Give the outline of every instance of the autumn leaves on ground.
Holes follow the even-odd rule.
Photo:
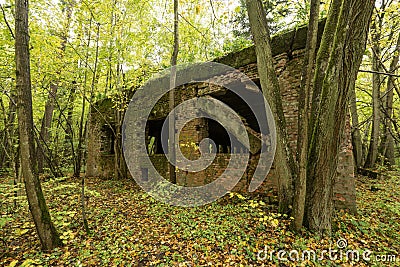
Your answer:
[[[192,208],[182,208],[165,205],[155,200],[129,181],[120,181],[91,179],[87,181],[87,209],[90,231],[88,236],[82,226],[80,203],[80,181],[69,178],[45,181],[43,184],[52,217],[63,239],[64,247],[48,253],[42,252],[28,208],[26,198],[23,193],[15,198],[14,185],[8,185],[3,177],[1,184],[1,204],[0,265],[5,266],[214,266],[295,266],[392,266],[399,265],[400,239],[400,199],[397,192],[400,187],[399,173],[392,172],[374,180],[363,177],[358,177],[357,192],[359,213],[355,216],[340,211],[336,213],[335,231],[331,237],[321,239],[307,232],[295,235],[290,229],[291,219],[277,213],[275,204],[268,205],[259,197],[246,197],[236,194],[229,194],[217,202],[202,207]],[[338,253],[338,260],[332,261],[326,255],[322,261],[305,258],[301,259],[302,251],[315,250],[317,258],[321,257],[322,250],[337,249],[337,240],[346,241],[347,245],[342,251],[353,250],[359,251],[360,259],[351,261]],[[280,250],[289,252],[296,249],[300,254],[300,261],[287,261],[277,258]],[[367,250],[371,250],[370,261],[363,260],[362,253]],[[393,263],[394,255],[397,261]]]

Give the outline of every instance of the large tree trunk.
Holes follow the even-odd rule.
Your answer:
[[[275,72],[270,42],[270,34],[265,12],[261,0],[246,0],[246,4],[252,33],[256,49],[257,59],[257,66],[263,93],[271,108],[277,127],[277,144],[274,162],[276,163],[276,173],[278,177],[279,205],[280,212],[284,213],[288,213],[291,208],[293,197],[293,189],[292,182],[296,172],[296,167],[292,153],[289,145],[287,131],[286,122],[283,111],[280,86]]]
[[[310,97],[311,87],[313,76],[314,61],[316,56],[317,41],[318,33],[318,22],[319,16],[320,0],[311,0],[310,7],[310,12],[307,36],[306,48],[303,65],[303,70],[298,102],[299,103],[298,120],[297,156],[298,168],[298,172],[295,181],[293,208],[293,227],[295,231],[299,231],[303,225],[304,212],[305,208],[306,189],[308,144],[308,135],[309,113]]]
[[[333,0],[331,3],[328,14],[324,30],[318,50],[315,66],[315,70],[312,95],[308,137],[309,141],[308,148],[311,144],[313,130],[312,126],[315,125],[320,111],[320,103],[323,83],[328,66],[333,46],[340,12],[342,4],[342,0]],[[307,170],[306,193],[306,208],[304,212],[303,224],[308,227],[309,225],[308,218],[309,220],[310,215],[308,215],[312,192],[314,187],[314,179],[308,175],[308,171],[310,163],[307,161]]]
[[[342,140],[349,101],[349,90],[353,88],[365,49],[370,20],[374,4],[373,0],[343,0],[337,25],[327,25],[323,35],[332,31],[336,32],[332,49],[322,86],[318,111],[315,122],[311,125],[312,133],[310,141],[308,169],[308,176],[311,186],[308,197],[307,223],[310,230],[323,234],[331,232],[331,221],[333,210],[333,184],[337,168],[339,148]],[[314,85],[319,82],[315,80]]]
[[[16,0],[15,5],[15,33],[16,37],[15,42],[16,78],[16,86],[18,97],[18,121],[20,140],[20,151],[22,171],[30,210],[39,236],[40,241],[44,250],[50,250],[62,244],[58,234],[51,220],[38,176],[35,150],[32,105],[31,80],[30,75],[29,39],[28,26],[28,0]]]
[[[310,125],[314,125],[319,111],[322,86],[325,76],[333,46],[337,25],[341,7],[342,3],[342,0],[333,0],[330,6],[323,34],[317,55],[313,85],[312,98],[310,120]],[[309,131],[309,140],[311,137],[312,131]]]

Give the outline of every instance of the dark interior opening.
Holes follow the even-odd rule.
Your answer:
[[[228,90],[224,95],[212,96],[221,101],[227,105],[234,110],[239,116],[245,120],[246,124],[259,133],[260,129],[256,117],[253,112],[245,101],[234,92]],[[246,92],[250,97],[251,105],[256,108],[256,112],[264,106],[264,102],[260,99],[258,94]]]
[[[149,120],[148,122],[147,120],[146,131],[147,132],[146,139],[147,151],[149,155],[160,154],[165,154],[169,152],[167,151],[164,152],[162,145],[161,134],[162,127],[164,123],[165,120]]]
[[[112,155],[115,154],[114,146],[115,142],[115,137],[113,129],[110,125],[106,124],[108,125],[103,125],[101,128],[100,152],[104,154]]]
[[[229,135],[226,129],[218,122],[214,120],[210,119],[208,119],[209,137],[211,139],[215,142],[216,146],[216,153],[240,153],[241,151],[245,151],[245,147],[239,143],[235,136],[232,136],[234,144],[238,145],[234,147],[230,147],[232,146]]]

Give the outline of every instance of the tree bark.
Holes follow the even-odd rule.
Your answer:
[[[316,53],[318,32],[318,22],[319,16],[320,0],[311,0],[310,7],[310,12],[307,36],[305,56],[304,57],[302,78],[298,101],[299,105],[298,118],[297,156],[298,168],[298,172],[295,181],[293,208],[293,230],[298,231],[302,228],[305,208],[306,189],[307,167],[308,137],[308,129],[310,105],[310,96],[313,73],[314,61],[316,57]]]
[[[395,153],[393,131],[392,123],[393,117],[393,102],[395,85],[394,81],[394,77],[388,76],[386,95],[386,99],[384,116],[383,120],[384,124],[384,132],[382,138],[382,146],[381,150],[384,157],[384,161],[386,165],[391,166],[395,165]],[[397,68],[399,62],[400,50],[400,34],[399,34],[396,45],[389,71],[389,73],[394,74]]]
[[[76,81],[73,81],[71,85],[69,94],[68,98],[67,111],[66,121],[64,146],[65,146],[63,154],[64,158],[68,160],[68,159],[72,158],[73,159],[77,156],[75,155],[74,142],[74,138],[73,125],[72,127],[73,121],[73,115],[75,98],[76,90]],[[74,162],[73,165],[75,165]]]
[[[370,20],[374,6],[374,0],[343,0],[337,25],[325,29],[324,35],[329,32],[335,31],[335,35],[332,50],[322,84],[319,107],[315,122],[311,125],[312,133],[310,141],[308,167],[307,171],[311,186],[308,196],[309,200],[307,214],[307,222],[309,229],[323,235],[331,233],[331,220],[333,212],[333,184],[337,169],[339,148],[342,140],[349,101],[349,91],[354,85],[365,49]],[[314,87],[319,81],[314,80]],[[325,49],[322,45],[320,49]]]
[[[15,127],[15,123],[17,108],[15,101],[16,97],[14,92],[9,95],[7,94],[9,98],[9,110],[7,116],[6,111],[2,100],[1,103],[3,112],[5,129],[4,130],[2,144],[2,151],[0,154],[0,169],[5,167],[9,168],[13,166],[15,162],[13,161],[16,157],[16,150],[14,144],[18,143],[18,138],[16,138],[17,134],[17,128]]]
[[[313,127],[316,123],[320,110],[320,106],[322,89],[332,50],[342,4],[343,0],[333,0],[330,5],[323,34],[321,38],[321,42],[318,49],[315,67],[311,105],[308,138],[308,149],[310,149],[312,138],[313,140]],[[308,218],[309,220],[310,215],[308,215],[312,192],[314,185],[314,179],[310,177],[308,171],[310,163],[309,160],[310,155],[309,153],[307,163],[307,170],[306,193],[306,208],[303,220],[303,224],[308,227],[309,225]]]
[[[83,144],[84,146],[84,130],[86,123],[85,124],[86,104],[86,97],[87,91],[86,89],[88,77],[88,73],[89,64],[88,66],[89,55],[89,51],[91,40],[91,34],[93,18],[91,17],[89,21],[88,36],[88,40],[86,49],[87,49],[85,57],[85,63],[86,67],[84,75],[84,78],[82,102],[81,116],[80,117],[78,135],[78,143],[76,151],[76,155],[74,161],[74,177],[79,178],[81,170],[84,151]],[[94,81],[95,77],[93,77],[92,82],[92,86],[94,85]],[[96,76],[96,71],[94,71],[93,75]],[[99,37],[99,27],[98,29],[98,39]]]
[[[176,69],[177,61],[179,50],[179,16],[178,18],[179,0],[174,0],[174,39],[173,52],[171,58],[171,75],[170,80],[169,103],[169,107],[171,114],[169,121],[169,145],[168,152],[170,156],[169,171],[169,176],[170,182],[176,184],[177,180],[176,180],[175,157],[175,147],[176,143],[175,136],[175,115],[173,110],[175,106],[175,95],[176,73]]]
[[[54,108],[54,104],[58,88],[58,85],[54,83],[51,83],[48,98],[45,105],[45,109],[42,121],[40,132],[40,136],[39,141],[37,147],[38,147],[37,152],[38,169],[38,173],[43,173],[44,169],[45,153],[44,145],[49,143],[50,138],[50,134],[49,130],[51,126],[53,116]]]
[[[270,41],[270,34],[265,12],[261,0],[246,0],[246,3],[251,30],[256,48],[258,73],[259,73],[261,85],[263,93],[271,108],[277,127],[277,144],[274,162],[276,163],[276,169],[278,178],[279,204],[279,212],[286,213],[290,212],[293,198],[293,189],[292,182],[296,172],[296,167],[292,153],[289,144],[285,117],[283,111],[280,86],[274,67]]]
[[[58,234],[51,220],[38,176],[37,171],[37,165],[35,152],[32,101],[30,70],[29,40],[28,25],[28,0],[15,0],[15,50],[16,72],[16,86],[18,97],[18,121],[20,140],[20,151],[22,171],[29,206],[43,250],[50,250],[62,244]]]
[[[312,101],[311,105],[312,112],[310,115],[310,124],[314,126],[316,118],[319,112],[322,87],[329,61],[332,50],[334,40],[338,21],[341,7],[342,3],[342,0],[332,0],[327,17],[323,35],[321,41],[318,51],[317,56],[315,67],[315,71],[313,84]],[[309,131],[309,140],[311,137],[312,131]]]
[[[363,160],[363,153],[362,140],[361,133],[359,127],[359,120],[357,108],[356,95],[355,87],[353,87],[350,92],[350,108],[352,124],[352,128],[351,133],[352,139],[353,151],[355,164],[355,168],[356,172],[361,166],[362,168]]]
[[[372,25],[373,34],[372,63],[373,78],[372,99],[372,108],[373,112],[372,117],[372,127],[368,152],[365,164],[364,165],[365,168],[374,168],[378,155],[378,148],[380,133],[381,114],[380,107],[381,102],[380,99],[381,75],[377,73],[381,71],[380,65],[380,61],[381,51],[379,42],[380,38],[380,33],[381,27],[377,26],[379,15],[376,15],[374,23]]]
[[[46,156],[44,146],[48,146],[50,139],[50,134],[49,130],[51,127],[55,105],[55,100],[57,96],[59,77],[61,73],[61,69],[58,69],[55,76],[55,80],[50,83],[50,89],[48,93],[48,98],[45,105],[45,109],[41,125],[39,142],[38,143],[37,157],[38,165],[38,173],[43,173],[44,169],[43,171]],[[62,11],[66,13],[67,18],[61,37],[62,41],[61,41],[59,57],[63,60],[64,56],[69,32],[70,27],[72,12],[72,4],[71,2],[65,3],[66,7]]]

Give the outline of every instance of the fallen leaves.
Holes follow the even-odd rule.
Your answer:
[[[201,207],[189,208],[173,207],[159,203],[128,181],[119,181],[92,179],[88,185],[87,214],[92,234],[88,236],[82,227],[80,205],[80,183],[76,180],[49,181],[43,184],[53,220],[66,246],[61,249],[57,249],[48,254],[41,252],[34,227],[23,195],[19,197],[17,208],[12,206],[13,198],[1,210],[0,221],[6,246],[0,252],[3,257],[0,261],[3,266],[28,266],[32,265],[53,266],[282,266],[281,262],[274,256],[272,260],[260,261],[256,254],[267,247],[271,250],[278,251],[284,249],[288,251],[312,249],[318,250],[334,247],[338,238],[346,238],[350,249],[369,249],[376,252],[397,253],[400,249],[399,223],[398,216],[400,209],[398,203],[389,200],[398,198],[397,192],[400,184],[399,176],[393,176],[391,180],[382,182],[378,186],[383,189],[376,192],[370,192],[371,181],[361,178],[358,183],[358,195],[359,215],[355,216],[342,212],[337,212],[335,223],[337,227],[335,234],[328,238],[320,238],[304,231],[299,236],[291,232],[289,226],[293,218],[278,213],[276,206],[267,204],[263,199],[232,193],[220,201]],[[324,266],[328,264],[335,265],[352,266],[347,262],[289,262],[283,266]],[[367,266],[366,262],[357,262],[358,266]],[[2,194],[6,194],[7,188],[1,186]]]

